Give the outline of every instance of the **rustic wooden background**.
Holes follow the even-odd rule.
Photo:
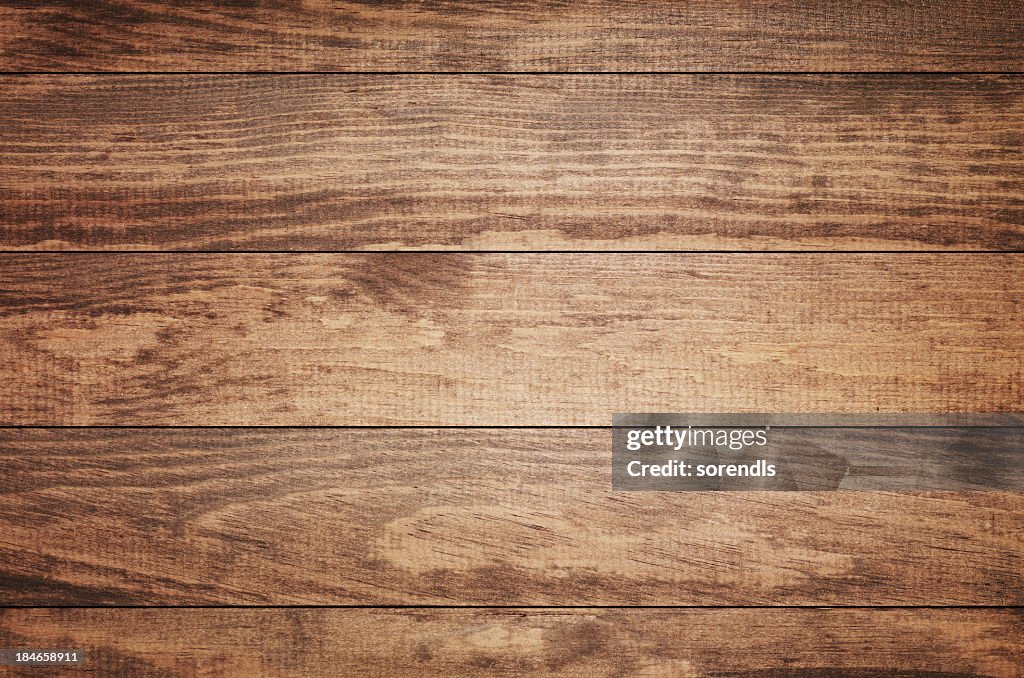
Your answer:
[[[84,647],[90,664],[67,674],[161,675],[1024,676],[1024,496],[1009,492],[612,493],[609,426],[612,412],[1024,412],[1024,3],[1014,0],[880,2],[684,1],[155,2],[136,0],[0,2],[0,647]]]

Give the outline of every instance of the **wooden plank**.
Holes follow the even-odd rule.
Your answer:
[[[1014,605],[1024,604],[1024,494],[1005,492],[927,493],[837,492],[612,492],[609,431],[596,429],[10,429],[0,430],[0,494],[0,605],[231,605],[235,604],[488,605]]]
[[[804,3],[791,0],[700,0],[693,2],[622,3],[608,0],[518,2],[447,0],[389,3],[361,0],[286,2],[215,2],[204,0],[170,4],[152,0],[26,1],[5,0],[0,7],[0,69],[17,71],[589,71],[1020,71],[1024,62],[1024,21],[1019,0],[896,2],[849,1]]]
[[[77,646],[90,652],[88,666],[102,675],[162,676],[166,675],[281,676],[352,675],[367,676],[581,676],[787,676],[863,678],[867,676],[1018,676],[1024,671],[1021,614],[1011,610],[429,610],[253,610],[92,610],[8,610],[0,612],[0,638],[7,646]],[[27,669],[24,676],[39,676],[39,669]]]
[[[1024,409],[1024,276],[1020,275],[1022,255],[887,255],[473,254],[385,254],[126,254],[4,255],[0,272],[0,396],[3,424],[224,425],[609,425],[613,412],[1018,412]]]
[[[0,78],[0,247],[50,249],[351,250],[434,249],[482,250],[933,249],[1023,250],[1024,238],[1024,79],[1005,76],[602,76],[352,76],[340,77],[254,76],[52,76]]]

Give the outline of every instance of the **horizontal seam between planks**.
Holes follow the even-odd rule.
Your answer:
[[[540,255],[560,254],[579,255],[635,254],[644,255],[705,255],[714,254],[747,255],[862,255],[872,254],[895,255],[1024,255],[1024,250],[855,250],[741,250],[719,249],[693,250],[457,250],[453,249],[441,250],[256,250],[48,250],[12,250],[0,249],[0,255],[149,255],[224,255],[247,254],[302,255],[342,254],[347,255],[440,255],[489,255],[493,254]]]
[[[998,609],[1012,610],[1024,609],[1024,605],[961,604],[947,605],[894,605],[890,604],[874,605],[865,604],[851,605],[810,604],[806,605],[476,605],[472,604],[464,605],[417,604],[403,605],[371,605],[365,604],[343,605],[288,604],[276,605],[212,605],[0,605],[0,610],[31,609],[100,609],[104,610],[125,609],[217,609],[233,610],[238,609],[258,609],[365,610],[369,609],[394,610],[415,610],[419,609],[446,610],[472,609],[477,610],[558,610],[612,609],[633,610],[726,610],[730,609],[797,610],[829,609],[902,610],[960,609],[965,610]]]
[[[919,76],[932,77],[955,76],[989,76],[994,75],[1017,76],[1024,75],[1024,71],[806,71],[710,71],[704,70],[684,71],[463,71],[273,71],[260,71],[0,71],[1,76],[18,75],[28,76],[47,75],[102,75],[163,76],[208,75],[261,76],[271,75],[326,76],[389,75],[393,76],[416,75],[431,76],[518,75],[543,76],[611,76],[628,75],[632,76],[717,75],[786,76],[794,75],[821,76],[849,75],[854,76]]]
[[[221,430],[247,429],[258,430],[264,429],[301,430],[500,430],[606,430],[638,428],[636,425],[436,425],[159,425],[112,425],[106,424],[94,425],[0,424],[0,431],[25,429],[42,430],[82,430],[103,429],[126,430],[194,430],[198,429]],[[1024,428],[1024,425],[1009,424],[1001,425],[978,424],[924,425],[862,425],[778,425],[773,428],[786,429],[935,429],[961,428],[1010,429]]]

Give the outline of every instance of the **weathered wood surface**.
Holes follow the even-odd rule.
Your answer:
[[[213,2],[209,0],[169,3],[146,0],[43,1],[5,0],[0,6],[0,70],[23,71],[796,71],[1021,71],[1024,64],[1024,14],[1020,0],[877,2],[870,0],[799,2],[791,0],[715,0],[625,3],[609,0],[519,2],[448,0],[400,2],[306,0],[302,2]]]
[[[95,675],[455,675],[1024,676],[1024,494],[1008,492],[612,493],[608,429],[528,426],[607,426],[614,411],[1024,412],[1024,254],[1024,230],[1024,5],[1018,0],[797,3],[785,0],[620,3],[607,0],[361,2],[0,1],[0,353],[0,427],[0,453],[0,648],[82,647]],[[981,250],[990,254],[612,254],[601,250]],[[987,487],[1014,477],[963,448],[975,464],[959,478]],[[215,428],[211,426],[518,426],[525,428]],[[46,254],[37,250],[160,250],[165,254]],[[356,250],[453,250],[448,253],[312,254]],[[296,252],[291,254],[171,254],[171,250]],[[742,606],[865,606],[861,609],[746,609]],[[484,254],[489,250],[560,250],[565,254]],[[267,606],[251,608],[115,608],[111,606]]]
[[[611,491],[610,431],[595,429],[20,429],[0,430],[0,535],[0,605],[250,604],[615,605],[1021,605],[1024,601],[1024,495],[1011,493],[745,492],[640,493]]]
[[[0,396],[3,424],[80,425],[609,425],[613,412],[1020,412],[1023,400],[1024,280],[1021,255],[910,255],[450,254],[233,254],[5,255],[0,262]]]
[[[390,250],[401,249],[509,250],[1024,249],[1024,80],[1010,76],[416,76],[52,76],[0,78],[0,249]]]
[[[9,646],[72,646],[86,649],[90,668],[99,675],[164,676],[330,676],[569,676],[588,678],[607,676],[798,676],[806,678],[861,678],[887,676],[984,676],[1015,677],[1024,672],[1021,613],[1014,610],[609,610],[353,610],[349,609],[145,610],[50,610],[0,611],[0,641]],[[24,676],[48,675],[37,668],[23,671]]]

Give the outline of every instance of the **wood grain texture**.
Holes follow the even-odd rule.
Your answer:
[[[331,425],[609,425],[613,412],[1018,412],[1024,409],[1022,370],[1024,315],[1023,255],[1002,255],[636,254],[391,254],[89,254],[5,255],[0,261],[0,394],[4,424]]]
[[[1024,494],[997,492],[935,493],[829,492],[612,492],[609,431],[596,429],[10,429],[0,430],[0,494],[0,605],[256,604],[749,605],[1021,605],[1024,601]]]
[[[609,425],[613,412],[1018,412],[1023,411],[1024,255],[614,254],[389,254],[128,254],[4,255],[0,277],[0,392],[4,424],[333,425]]]
[[[476,250],[939,249],[1024,250],[1024,79],[1006,76],[599,76],[179,76],[49,76],[0,78],[0,248],[264,250],[443,249]]]
[[[450,0],[403,2],[302,0],[213,2],[202,0],[170,4],[151,0],[44,1],[4,0],[0,7],[0,70],[22,71],[426,71],[1020,71],[1024,62],[1024,21],[1019,0],[873,2],[869,0],[801,2],[790,0],[700,0],[693,2],[620,3],[610,0],[517,2]]]
[[[865,678],[879,676],[1019,676],[1024,670],[1021,614],[1015,610],[583,610],[561,611],[517,610],[162,610],[9,610],[0,612],[0,641],[7,646],[75,646],[90,651],[90,668],[99,675],[164,676],[416,676],[663,676],[797,676],[807,678]],[[25,676],[49,675],[32,668]]]

